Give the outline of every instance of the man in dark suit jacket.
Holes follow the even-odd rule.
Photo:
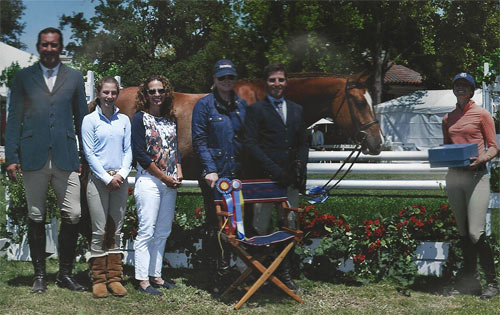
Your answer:
[[[35,275],[32,293],[42,293],[46,291],[45,250],[46,243],[45,230],[45,205],[49,181],[55,192],[61,211],[61,224],[58,243],[59,259],[59,270],[56,280],[57,285],[76,291],[81,291],[85,289],[72,278],[72,271],[78,234],[78,224],[81,215],[80,200],[80,184],[78,174],[80,167],[79,153],[77,143],[83,118],[88,113],[83,78],[81,73],[62,64],[59,57],[63,47],[62,33],[56,28],[46,28],[38,34],[37,49],[40,56],[40,62],[17,72],[12,85],[6,130],[6,156],[7,172],[10,179],[17,182],[17,174],[22,172],[28,207],[28,239]]]
[[[299,189],[303,189],[301,181],[299,180],[300,174],[305,175],[305,169],[308,157],[308,146],[306,132],[306,127],[303,117],[302,106],[284,98],[284,94],[287,83],[286,71],[283,65],[277,64],[272,64],[265,67],[265,80],[267,94],[264,99],[248,107],[245,124],[244,142],[249,160],[244,165],[245,178],[269,178],[276,181],[282,186],[287,188],[287,195],[292,207],[297,207]],[[273,205],[261,204],[255,206],[253,212],[253,227],[259,235],[270,233],[271,212]],[[287,258],[283,263],[281,275],[282,281],[290,288],[296,291],[297,287],[291,278],[289,273],[290,265]],[[295,221],[293,215],[285,219],[280,211],[280,219],[281,223],[293,227]]]

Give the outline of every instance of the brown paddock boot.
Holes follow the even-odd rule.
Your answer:
[[[107,285],[109,289],[115,297],[116,296],[121,297],[127,295],[127,291],[125,287],[120,283],[123,279],[122,257],[123,257],[121,253],[109,253],[107,263]]]
[[[98,298],[104,298],[108,296],[108,293],[106,285],[107,281],[106,272],[106,268],[107,256],[97,257],[91,258],[90,263],[91,272],[92,288],[93,297]]]

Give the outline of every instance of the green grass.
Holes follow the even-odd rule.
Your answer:
[[[49,284],[48,293],[41,295],[29,294],[32,282],[32,263],[8,261],[3,256],[0,260],[0,305],[2,314],[65,314],[69,313],[84,314],[115,314],[138,313],[181,314],[230,314],[235,303],[244,293],[237,292],[224,299],[212,292],[213,285],[208,270],[165,269],[164,274],[182,288],[178,290],[165,291],[165,296],[158,298],[142,295],[136,291],[133,268],[126,266],[125,271],[127,278],[125,285],[129,292],[128,297],[118,298],[94,299],[89,291],[77,293],[55,287],[54,281],[58,263],[52,259],[48,261]],[[238,313],[245,314],[350,314],[354,313],[393,314],[409,313],[416,314],[497,314],[500,307],[500,299],[484,301],[472,296],[446,297],[438,294],[445,284],[443,279],[420,277],[408,296],[398,293],[396,285],[388,282],[358,286],[346,284],[334,284],[334,279],[324,279],[317,281],[306,279],[297,280],[298,284],[310,292],[301,295],[306,303],[300,305],[274,288],[261,288]],[[433,209],[447,202],[446,194],[438,191],[361,190],[335,190],[327,203],[316,206],[322,211],[327,211],[334,214],[348,214],[354,221],[391,215],[398,212],[402,207],[417,204]],[[177,203],[178,211],[191,212],[203,204],[199,188],[180,188]],[[77,279],[90,288],[86,264],[78,263],[75,269]],[[500,235],[500,211],[493,211],[493,231],[496,236]],[[0,208],[0,220],[5,220],[4,208]],[[0,202],[5,194],[1,193]]]
[[[2,314],[125,314],[131,313],[140,314],[156,313],[161,314],[232,314],[235,303],[243,294],[240,290],[226,298],[211,293],[212,284],[207,271],[182,269],[164,270],[165,275],[182,288],[176,290],[164,291],[165,295],[161,297],[144,296],[135,290],[135,281],[132,282],[133,268],[125,267],[128,280],[124,283],[130,295],[122,298],[109,297],[104,299],[93,299],[90,291],[82,292],[72,292],[55,286],[54,281],[57,263],[50,259],[48,264],[49,282],[48,291],[44,294],[29,294],[32,281],[32,265],[28,262],[13,262],[0,258],[0,305]],[[396,286],[388,282],[359,286],[344,284],[333,284],[328,278],[322,281],[298,280],[297,283],[303,288],[308,290],[308,294],[300,294],[305,304],[299,304],[273,287],[263,287],[240,309],[239,314],[398,314],[406,313],[417,314],[497,314],[500,307],[500,299],[483,301],[476,297],[467,296],[453,297],[445,297],[437,293],[443,284],[439,280],[432,278],[421,278],[418,285],[410,292],[410,296],[405,296],[397,292]],[[76,264],[76,279],[86,286],[90,285],[85,264]]]

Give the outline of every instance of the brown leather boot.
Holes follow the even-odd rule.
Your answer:
[[[122,258],[122,254],[118,253],[108,253],[107,268],[107,286],[114,296],[124,296],[128,293],[126,289],[120,282],[123,278]]]
[[[95,257],[90,260],[91,275],[92,285],[92,293],[95,298],[104,298],[108,296],[108,293],[106,285],[107,279],[106,275],[106,271],[107,265],[106,267],[107,256],[102,256],[100,257]]]

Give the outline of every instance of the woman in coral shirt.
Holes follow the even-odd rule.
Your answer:
[[[457,225],[461,239],[461,247],[464,259],[462,272],[458,276],[454,286],[449,292],[451,295],[462,294],[479,294],[481,289],[477,274],[477,257],[484,272],[487,284],[481,295],[481,299],[487,299],[496,296],[499,292],[492,250],[486,238],[485,231],[486,215],[488,207],[490,190],[488,172],[485,164],[497,155],[498,147],[493,120],[489,112],[474,103],[471,99],[474,93],[475,82],[472,76],[466,73],[460,73],[453,78],[453,91],[457,99],[456,109],[444,116],[442,126],[445,144],[459,144],[476,143],[478,147],[478,156],[471,158],[471,165],[464,167],[450,167],[446,179],[447,190],[449,201],[456,219]]]

